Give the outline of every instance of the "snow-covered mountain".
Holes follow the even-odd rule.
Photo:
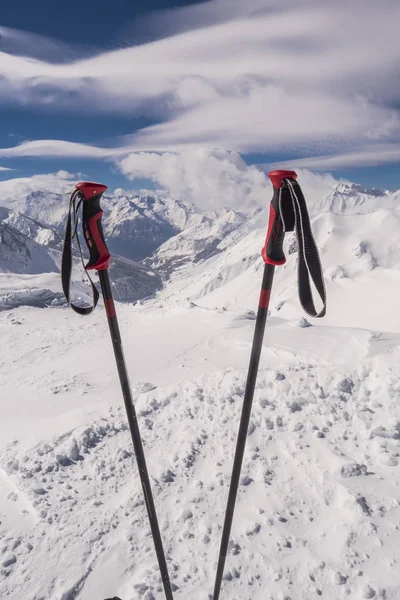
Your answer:
[[[132,302],[152,295],[164,287],[163,297],[197,301],[204,296],[206,304],[246,305],[250,294],[255,293],[254,269],[260,270],[259,253],[265,233],[269,200],[263,209],[237,211],[221,208],[211,212],[175,200],[162,193],[149,192],[144,195],[117,189],[114,194],[106,193],[103,200],[105,236],[113,256],[115,292],[118,299]],[[368,274],[375,269],[383,269],[387,278],[394,277],[392,270],[396,271],[399,264],[399,220],[400,192],[392,193],[364,189],[356,184],[312,177],[305,171],[300,178],[309,206],[318,245],[321,250],[328,285],[334,295],[338,280],[365,278],[364,293],[371,293],[375,274]],[[0,221],[5,232],[2,251],[7,260],[0,264],[0,270],[18,273],[58,273],[68,199],[65,190],[73,187],[68,179],[40,176],[36,178],[12,180],[0,183]],[[276,274],[276,306],[283,310],[282,315],[289,317],[297,310],[296,289],[292,282],[295,265],[293,260]],[[357,312],[357,301],[349,285],[342,294],[344,314]],[[62,298],[58,274],[46,290],[46,298],[52,288],[58,301]],[[9,279],[0,278],[0,287],[10,300]],[[242,285],[232,284],[238,292],[226,294],[227,286],[239,276]],[[24,299],[29,291],[29,281],[25,278],[22,285]],[[295,251],[293,236],[288,236],[288,251]],[[85,288],[78,284],[77,293],[85,297]],[[38,282],[36,277],[32,282],[36,291]],[[10,243],[15,255],[11,260]],[[22,240],[33,248],[23,247]],[[384,230],[385,234],[384,246],[381,235]],[[14,231],[12,245],[10,231]],[[15,238],[18,231],[23,237]]]
[[[201,221],[203,217],[202,213],[194,207],[172,199],[165,195],[130,193],[118,188],[113,194],[105,192],[102,205],[104,212],[103,226],[111,252],[136,261],[148,256],[164,242],[184,229]],[[10,224],[26,235],[35,237],[34,224],[60,235],[59,240],[63,238],[66,217],[68,209],[68,199],[74,183],[61,177],[43,176],[31,177],[0,182],[0,211],[0,219],[4,218],[4,208],[10,211]]]
[[[64,190],[74,188],[70,182],[62,177],[39,176],[37,177],[0,182],[0,217],[1,233],[0,254],[0,309],[10,308],[21,303],[38,306],[62,302],[59,271],[68,203],[68,195]],[[202,219],[202,215],[197,211],[171,199],[154,196],[142,196],[117,190],[115,194],[104,196],[104,230],[112,256],[111,271],[116,300],[133,302],[152,295],[161,287],[161,278],[148,266],[140,265],[137,261],[149,255],[165,241],[178,233],[180,229]],[[1,274],[46,274],[46,285],[37,278],[14,279],[14,289],[10,289],[10,277]],[[85,298],[89,290],[80,284],[82,278],[80,274],[74,289],[79,297]],[[76,274],[81,267],[79,256],[75,247]],[[49,278],[48,273],[56,273],[57,277]]]
[[[110,251],[133,260],[141,260],[149,256],[162,244],[192,224],[201,221],[202,217],[201,213],[193,207],[186,206],[182,203],[167,197],[160,197],[155,194],[142,196],[117,189],[113,196],[104,195],[104,231],[109,245]]]
[[[337,184],[332,192],[328,194],[324,202],[317,206],[320,211],[329,211],[338,214],[359,214],[370,213],[380,208],[389,209],[398,209],[400,200],[400,190],[394,193],[384,192],[377,189],[366,189],[358,184],[341,182]]]
[[[240,211],[220,208],[211,212],[173,199],[162,193],[148,192],[142,195],[117,189],[114,194],[106,193],[103,202],[105,235],[113,257],[112,273],[116,296],[120,300],[133,302],[160,292],[162,298],[196,301],[204,297],[205,305],[247,306],[257,287],[254,271],[262,268],[259,257],[268,217],[268,198],[264,208]],[[300,178],[310,209],[316,240],[321,252],[329,291],[343,300],[343,318],[356,316],[359,299],[351,288],[355,280],[359,281],[364,294],[372,294],[376,278],[396,279],[400,262],[400,192],[392,193],[364,189],[356,184],[314,177],[305,171]],[[47,284],[42,290],[47,299],[53,289],[55,302],[63,300],[58,275],[68,201],[65,189],[73,187],[69,179],[39,176],[28,179],[17,179],[0,183],[0,219],[2,235],[0,271],[26,275],[16,286],[22,290],[22,300],[29,296],[30,283],[28,275],[46,274]],[[275,305],[285,317],[291,318],[298,310],[294,273],[296,261],[292,260],[276,274]],[[10,307],[10,278],[0,276],[0,305]],[[76,289],[78,296],[85,297],[86,290],[78,276]],[[293,234],[287,238],[288,252],[296,252]],[[38,293],[38,277],[31,280],[34,299]],[[17,288],[12,301],[18,304],[20,295]],[[82,268],[76,253],[77,270]],[[382,300],[383,304],[391,302],[389,297]],[[235,293],[227,293],[230,285]],[[50,284],[49,272],[54,274]]]
[[[286,241],[287,265],[277,268],[223,585],[221,600],[309,600],[313,597],[398,600],[400,592],[399,560],[400,408],[399,397],[400,319],[396,301],[400,284],[400,196],[313,177],[306,173],[299,175],[312,215],[312,227],[320,250],[328,292],[327,316],[305,327],[296,292],[296,245],[291,234]],[[8,183],[9,195],[0,211],[0,222],[7,233],[0,283],[4,309],[0,314],[0,333],[4,349],[0,357],[0,594],[1,600],[100,600],[117,595],[124,600],[162,600],[163,595],[105,318],[102,310],[85,319],[70,311],[25,306],[38,289],[47,290],[46,305],[58,299],[60,237],[68,196],[50,196],[48,207],[36,204],[31,187],[27,196],[13,199],[12,184]],[[158,194],[138,196],[120,190],[105,198],[107,236],[129,253],[132,233],[145,226],[152,243],[161,242],[142,263],[133,263],[129,256],[115,256],[111,278],[123,287],[121,297],[132,301],[117,306],[126,357],[176,600],[204,600],[211,595],[239,417],[242,404],[263,265],[260,255],[268,219],[268,210],[206,212]],[[83,298],[88,288],[78,275],[74,287]],[[55,271],[31,268],[50,258]],[[134,291],[149,300],[132,305]],[[147,287],[150,277],[159,281],[151,295]],[[170,226],[173,235],[162,241]]]
[[[222,209],[218,214],[205,215],[192,224],[188,225],[183,231],[171,238],[159,247],[145,262],[145,263],[161,273],[166,280],[173,274],[179,273],[180,267],[204,262],[220,253],[241,236],[243,226],[247,221],[246,216],[235,211]]]
[[[243,215],[231,210],[223,210],[205,215],[197,208],[172,199],[164,194],[149,193],[142,195],[117,189],[114,194],[105,193],[102,204],[104,211],[103,226],[108,245],[112,255],[111,271],[116,299],[133,302],[152,295],[162,287],[161,280],[181,262],[203,260],[219,251],[223,238],[235,230],[246,219]],[[17,273],[46,274],[59,270],[68,200],[64,189],[73,187],[68,180],[41,177],[0,182],[0,222],[9,233],[11,227],[20,241],[18,247],[14,239],[13,251],[15,255],[11,260],[9,247],[12,242],[4,237],[2,252],[7,259],[0,264],[0,271]],[[45,305],[54,289],[54,301],[58,304],[62,299],[59,277],[54,278],[50,287],[38,288],[38,278],[32,279],[32,294],[29,293],[29,282],[25,277],[21,290],[15,290],[10,297],[9,280],[0,276],[0,308],[16,306],[22,301],[37,306]],[[169,243],[166,260],[156,251],[165,243]],[[85,288],[81,286],[79,277],[76,289],[78,296],[85,298]],[[80,270],[79,255],[75,251],[76,265]],[[142,266],[136,262],[147,258]],[[180,237],[182,232],[186,232],[186,236]]]
[[[370,194],[351,184],[342,183],[333,185],[326,195],[317,199],[304,187],[306,198],[311,197],[312,228],[320,251],[328,293],[328,303],[333,302],[337,311],[328,310],[325,321],[331,324],[369,326],[359,306],[365,304],[365,298],[372,298],[377,316],[381,315],[383,327],[400,282],[400,192],[389,194],[376,191]],[[260,253],[265,237],[268,212],[259,210],[242,218],[235,212],[233,229],[223,233],[206,220],[201,229],[189,228],[165,243],[145,262],[169,278],[169,282],[159,294],[160,299],[179,304],[184,300],[197,303],[204,307],[251,310],[256,306],[263,264],[260,260]],[[276,270],[272,310],[278,311],[283,318],[297,318],[302,314],[297,297],[296,272],[296,247],[294,234],[288,234],[285,244],[288,261],[285,266]],[[395,328],[400,322],[400,316],[393,316]]]
[[[37,242],[10,225],[5,221],[0,221],[0,271],[6,272],[23,273],[29,274],[53,272],[59,271],[47,251]]]

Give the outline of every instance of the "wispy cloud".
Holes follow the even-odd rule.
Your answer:
[[[0,172],[11,171],[13,170],[11,168],[3,167],[0,166]]]
[[[139,150],[178,151],[189,147],[226,148],[241,152],[288,151],[304,157],[313,145],[326,159],[333,151],[345,159],[362,161],[359,144],[368,144],[370,161],[375,148],[377,158],[383,145],[400,143],[400,88],[398,84],[400,57],[398,30],[400,7],[398,0],[333,0],[323,3],[305,0],[300,4],[292,0],[213,0],[204,4],[158,15],[149,25],[163,39],[86,57],[75,49],[69,49],[74,57],[55,64],[54,56],[62,54],[54,41],[26,37],[25,33],[2,29],[7,43],[0,56],[0,102],[20,102],[76,110],[89,105],[91,111],[132,114],[145,111],[161,122],[122,138],[114,147],[107,148],[49,140],[26,143],[0,153],[9,156],[33,155],[92,156],[102,158]]]
[[[354,150],[350,152],[329,155],[301,158],[296,160],[282,161],[278,163],[270,163],[264,166],[267,169],[276,167],[285,168],[303,168],[315,170],[334,170],[354,167],[380,165],[394,163],[400,163],[400,144],[377,144],[379,145]]]
[[[36,140],[22,143],[16,146],[8,148],[0,149],[0,156],[9,157],[22,157],[26,156],[35,157],[44,157],[48,156],[53,157],[62,157],[69,158],[73,157],[82,158],[107,158],[116,155],[126,153],[126,150],[119,150],[118,148],[110,149],[102,148],[94,146],[60,140]]]
[[[6,27],[0,25],[0,48],[2,52],[12,55],[34,59],[42,60],[46,62],[55,63],[71,62],[80,58],[84,55],[88,55],[95,50],[83,46],[79,47],[73,47],[65,43],[34,33]]]

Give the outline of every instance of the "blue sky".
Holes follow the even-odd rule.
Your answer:
[[[363,27],[354,29],[350,17],[358,0],[327,4],[319,9],[309,0],[299,10],[291,0],[212,0],[205,2],[149,0],[145,2],[73,0],[63,4],[42,0],[40,7],[27,0],[15,0],[2,5],[0,23],[0,169],[0,179],[65,170],[107,183],[111,188],[162,184],[169,178],[158,172],[157,156],[167,151],[180,154],[199,148],[230,150],[240,153],[248,164],[311,168],[371,186],[400,189],[400,92],[398,84],[400,48],[395,31],[400,15],[397,1],[363,1]]]
[[[124,0],[113,0],[111,11],[109,1],[71,0],[67,2],[55,2],[51,0],[41,0],[40,9],[30,0],[14,0],[1,5],[0,25],[10,28],[35,33],[81,47],[106,50],[134,43],[143,43],[152,37],[150,27],[148,32],[138,31],[142,17],[164,9],[194,5],[198,1],[176,0],[171,2],[164,0],[146,0],[131,2]],[[13,102],[0,105],[0,148],[14,145],[29,139],[54,138],[85,143],[104,143],[111,137],[120,136],[158,121],[143,114],[125,115],[113,114],[99,115],[90,111],[90,106],[85,106],[79,111],[60,112],[57,107],[25,106],[16,107]],[[16,159],[0,159],[0,165],[14,169],[13,174],[9,171],[0,172],[0,180],[62,170],[84,173],[89,179],[108,182],[111,188],[128,185],[127,178],[107,162],[87,159],[21,157]],[[135,185],[150,184],[144,181],[137,181]]]

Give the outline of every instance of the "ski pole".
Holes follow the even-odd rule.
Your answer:
[[[261,253],[265,264],[246,385],[237,439],[230,484],[221,539],[213,595],[213,600],[219,599],[234,513],[250,418],[262,347],[275,268],[286,263],[283,247],[285,232],[295,230],[297,238],[299,255],[298,262],[298,284],[300,301],[305,311],[312,316],[321,317],[325,315],[326,305],[326,294],[318,252],[311,230],[310,222],[303,194],[296,180],[298,176],[294,171],[277,171],[269,172],[269,177],[273,185],[273,196],[270,206],[270,213],[266,241]],[[310,284],[310,275],[323,303],[323,307],[319,312],[315,309]]]
[[[140,432],[136,413],[133,401],[124,357],[122,344],[108,271],[110,260],[110,255],[104,238],[101,219],[103,212],[100,206],[100,200],[107,186],[95,183],[81,182],[76,185],[76,189],[71,196],[69,215],[67,221],[61,272],[63,288],[67,300],[70,305],[78,314],[85,315],[93,311],[97,303],[99,295],[92,281],[93,307],[78,307],[70,301],[70,285],[72,266],[72,238],[76,235],[82,260],[82,252],[77,234],[78,216],[79,209],[82,204],[82,223],[84,236],[89,252],[89,262],[83,267],[90,280],[88,271],[97,269],[99,277],[110,333],[129,425],[138,468],[155,549],[164,589],[166,600],[174,600],[160,531]],[[72,228],[71,213],[74,217],[74,223]]]

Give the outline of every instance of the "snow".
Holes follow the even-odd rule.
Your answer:
[[[400,592],[400,407],[399,398],[400,320],[395,302],[400,284],[399,195],[367,193],[346,184],[346,209],[324,197],[314,202],[312,225],[321,252],[328,292],[327,316],[322,320],[306,318],[296,298],[296,247],[287,239],[287,266],[277,268],[221,597],[233,600],[308,600],[313,597],[398,599]],[[41,309],[24,302],[0,312],[0,334],[5,350],[0,357],[0,597],[5,600],[100,600],[117,595],[124,600],[161,600],[163,595],[103,307],[86,319],[61,306]],[[122,338],[168,562],[176,599],[207,600],[212,592],[214,576],[263,267],[260,255],[268,215],[257,210],[246,214],[218,209],[214,215],[157,198],[153,219],[163,218],[180,231],[162,243],[141,269],[165,265],[163,287],[146,299],[117,305]],[[35,288],[56,292],[57,272],[21,273],[16,269],[0,274],[2,294],[30,294]],[[133,197],[119,189],[110,200],[113,209],[120,196],[126,209]],[[51,244],[46,237],[39,239],[37,226],[30,230],[42,252]],[[58,219],[44,221],[58,230]],[[143,198],[134,201],[145,210]]]

